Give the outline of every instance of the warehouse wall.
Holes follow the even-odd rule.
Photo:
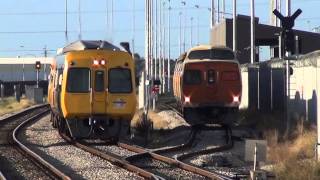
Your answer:
[[[246,64],[242,65],[242,80],[243,86],[242,101],[240,107],[242,109],[253,109],[261,111],[281,111],[285,112],[286,108],[286,80],[285,61],[283,60],[276,59],[274,60],[252,64]],[[293,73],[290,77],[290,102],[288,107],[292,118],[297,119],[304,119],[311,122],[316,122],[317,110],[317,100],[319,96],[320,88],[320,50],[300,57],[295,60],[290,60]]]

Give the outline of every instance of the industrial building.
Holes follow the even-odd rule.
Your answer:
[[[279,27],[259,23],[259,18],[255,18],[255,34],[256,56],[255,60],[259,63],[259,46],[270,46],[270,57],[275,58],[279,57],[278,44],[279,46],[279,36],[282,29]],[[237,16],[236,33],[238,34],[237,39],[237,56],[241,64],[250,63],[250,39],[251,35],[250,28],[250,16],[239,15]],[[222,19],[219,23],[214,25],[211,31],[210,40],[210,44],[215,45],[222,45],[227,46],[231,48],[233,47],[233,19]],[[299,54],[306,54],[320,49],[320,34],[318,33],[296,30],[294,30],[295,35],[298,36],[297,47],[299,51]]]

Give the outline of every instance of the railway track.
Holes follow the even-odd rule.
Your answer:
[[[24,143],[19,140],[19,134],[22,129],[30,122],[38,119],[42,117],[48,113],[49,109],[48,105],[41,105],[33,107],[11,116],[4,119],[0,122],[0,130],[1,134],[0,138],[1,154],[1,158],[0,163],[4,163],[7,165],[1,167],[2,175],[1,179],[10,179],[25,178],[30,179],[34,178],[63,179],[71,179],[65,175],[34,152],[27,147]],[[10,153],[15,154],[9,158]]]
[[[227,177],[223,176],[216,173],[207,171],[202,169],[182,162],[153,152],[148,149],[124,143],[110,144],[110,145],[114,150],[112,152],[106,148],[99,148],[96,146],[106,146],[107,143],[93,143],[86,141],[74,141],[70,138],[64,134],[60,135],[68,142],[74,145],[79,148],[108,161],[115,165],[128,170],[148,179],[179,179],[182,175],[185,179],[187,177],[190,179],[230,179]],[[119,155],[119,151],[128,151],[132,153],[124,152]],[[134,154],[130,156],[125,154]]]

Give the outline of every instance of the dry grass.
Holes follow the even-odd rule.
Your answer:
[[[316,140],[316,131],[311,131],[302,134],[293,141],[289,142],[280,143],[276,146],[270,146],[268,154],[270,160],[275,163],[273,171],[278,179],[293,180],[316,180],[320,179],[320,164],[314,160],[314,147]]]
[[[258,131],[262,138],[266,139],[268,143],[268,151],[267,158],[269,162],[273,164],[272,172],[276,175],[276,179],[293,180],[313,180],[320,179],[320,163],[317,163],[314,159],[314,147],[316,143],[316,138],[317,136],[315,128],[308,124],[302,119],[297,119],[296,121],[292,121],[292,125],[290,131],[286,133],[286,122],[282,112],[265,113],[252,111],[242,111],[240,117],[240,124],[250,127]]]
[[[163,118],[156,113],[152,111],[149,111],[148,114],[148,118],[152,123],[153,130],[154,129],[164,129],[168,128],[168,123],[167,121],[163,121]],[[138,110],[140,111],[137,111],[133,118],[131,122],[131,127],[135,127],[135,128],[139,129],[139,127],[143,128],[144,125],[142,121],[142,115],[143,111],[142,110]]]
[[[0,100],[0,116],[2,116],[2,115],[18,111],[26,108],[34,104],[34,103],[29,100],[25,98],[22,98],[20,102],[17,102],[14,97],[9,97],[7,98],[2,99],[4,100]]]

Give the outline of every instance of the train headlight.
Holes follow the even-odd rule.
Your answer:
[[[105,60],[101,60],[100,63],[101,65],[105,65],[106,63],[106,61]]]
[[[93,65],[99,65],[99,61],[97,60],[93,60]]]
[[[239,96],[234,96],[233,98],[233,102],[238,103],[239,103],[240,99],[239,101]]]
[[[190,103],[190,97],[185,97],[185,103]]]

